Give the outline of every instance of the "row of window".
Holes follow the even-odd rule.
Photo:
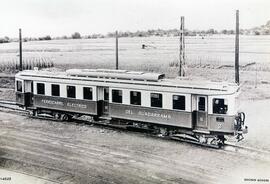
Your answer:
[[[184,110],[185,110],[185,96],[177,95],[173,95],[173,109]],[[162,100],[162,94],[158,93],[151,93],[151,107],[157,107],[161,108],[163,107]],[[137,91],[130,91],[130,104],[135,105],[141,105],[141,92]],[[122,90],[112,90],[112,102],[118,103],[122,103],[123,101],[123,94]],[[93,93],[92,88],[88,87],[83,87],[83,99],[92,100],[93,98]],[[68,86],[70,85],[66,86],[67,96],[69,98],[76,98],[76,87],[74,86]],[[51,95],[54,96],[60,96],[60,85],[56,84],[51,84]],[[41,95],[45,95],[45,84],[43,83],[37,83],[37,94]],[[108,98],[108,95],[104,94],[104,98],[106,95]]]
[[[94,99],[93,98],[93,92],[92,88],[88,87],[83,87],[83,99],[90,100]],[[69,98],[76,98],[76,87],[74,86],[68,86],[70,85],[66,86],[67,96]],[[51,95],[54,96],[60,96],[60,85],[56,84],[51,84]],[[41,95],[45,95],[45,84],[43,83],[37,83],[37,94]]]
[[[226,114],[228,109],[227,102],[223,99],[218,98],[214,98],[213,101],[213,113],[218,114]],[[173,95],[173,109],[184,110],[185,110],[185,96],[179,95]],[[162,108],[162,94],[158,93],[152,93],[150,94],[151,102],[151,107],[155,107]],[[141,92],[135,91],[130,91],[130,104],[137,105],[141,105]],[[122,103],[122,90],[112,90],[112,102],[118,103]],[[206,101],[205,97],[199,97],[198,102],[198,110],[201,111],[206,111]]]
[[[184,110],[185,110],[185,96],[179,95],[173,95],[173,109]],[[162,94],[158,93],[152,93],[150,94],[151,102],[151,107],[156,107],[161,108],[163,107],[162,100]],[[141,92],[137,91],[130,91],[130,104],[135,105],[141,105]],[[122,93],[123,95],[122,90],[112,90],[112,102],[118,103],[122,103],[122,98],[123,100]]]
[[[228,109],[227,101],[224,99],[218,98],[214,98],[213,101],[213,113],[220,114],[226,114]],[[181,95],[173,95],[172,99],[173,101],[173,109],[184,110],[185,110],[185,96]],[[161,93],[152,93],[150,94],[151,102],[151,107],[155,107],[162,108],[163,106],[162,101],[163,101]],[[141,92],[137,91],[130,91],[130,104],[135,105],[141,105]],[[118,103],[122,103],[123,101],[123,94],[122,90],[117,90],[113,89],[112,92],[112,102]],[[89,100],[93,100],[93,89],[90,87],[83,87],[83,99]],[[74,86],[68,85],[67,87],[66,85],[67,97],[70,98],[76,98],[76,87]],[[54,96],[60,96],[60,85],[56,84],[51,84],[51,95]],[[206,104],[205,97],[199,97],[198,102],[198,110],[201,111],[205,111],[206,109]],[[43,83],[37,83],[37,94],[44,95],[45,95],[45,84]],[[16,81],[16,83],[17,91],[22,92],[22,82],[20,81]],[[109,100],[109,90],[107,87],[104,92],[104,100]]]

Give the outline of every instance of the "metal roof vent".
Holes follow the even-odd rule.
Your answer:
[[[154,82],[159,80],[165,78],[165,74],[153,73],[147,73],[134,71],[120,70],[99,69],[71,69],[66,71],[67,75],[70,76],[90,77],[95,78],[101,78],[125,80],[132,80],[145,81],[149,81]]]

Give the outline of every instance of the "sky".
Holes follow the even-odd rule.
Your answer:
[[[9,37],[18,37],[18,29],[22,28],[23,37],[36,37],[49,35],[56,36],[70,35],[75,32],[79,32],[83,35],[87,35],[95,33],[105,34],[116,30],[123,31],[132,31],[154,29],[167,29],[178,28],[180,24],[180,17],[185,16],[185,28],[192,30],[204,30],[212,28],[219,30],[226,29],[235,29],[235,12],[238,8],[240,12],[240,28],[250,28],[265,24],[270,18],[270,0],[0,0],[0,37],[8,36]]]

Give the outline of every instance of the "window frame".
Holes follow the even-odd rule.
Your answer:
[[[16,92],[21,92],[22,94],[23,90],[23,82],[19,80],[16,80]],[[18,84],[20,83],[20,88],[18,88],[19,85]],[[20,89],[20,90],[19,91],[19,89]]]
[[[51,96],[58,97],[60,97],[60,85],[58,84],[51,84]],[[58,86],[58,95],[53,94],[53,86]]]
[[[103,91],[103,97],[104,101],[109,101],[110,97],[110,92],[109,88],[104,88]]]
[[[228,100],[224,98],[213,98],[212,101],[212,112],[213,114],[217,114],[221,115],[224,114],[228,114]],[[222,105],[218,104],[216,108],[217,108],[215,111],[215,106],[213,105],[217,104],[214,102],[217,100],[223,100],[223,110],[225,111],[221,112],[220,109],[221,111],[220,106]],[[216,110],[219,110],[219,112],[216,112]]]
[[[199,96],[198,99],[197,106],[198,104],[198,111],[205,112],[207,112],[207,97],[203,96]],[[202,110],[200,109],[201,105],[200,106],[201,99],[200,101],[201,98],[204,99],[204,110]]]
[[[67,98],[76,99],[76,86],[72,85],[67,85],[66,88],[66,94]],[[73,88],[74,86],[74,96],[72,96],[69,94],[69,90],[71,90],[68,88]]]
[[[93,100],[93,87],[83,87],[83,99],[86,100]],[[85,98],[86,96],[85,91],[86,93],[85,89],[90,89],[91,94],[90,92],[91,95],[91,98]]]
[[[163,108],[163,94],[161,93],[150,93],[150,107],[159,108]],[[151,95],[157,95],[160,97],[158,98],[160,103],[162,104],[160,105],[156,106],[152,103],[157,103],[152,100],[156,98]]]
[[[111,93],[112,91],[112,101],[113,103],[117,103],[122,104],[123,102],[123,90],[116,89],[112,89]],[[121,97],[121,100],[118,101],[117,99],[115,102],[115,98],[117,97],[114,96],[116,91],[121,92],[121,95],[116,96],[119,97],[117,98]]]
[[[186,110],[186,96],[185,95],[173,94],[172,97],[172,108],[173,110],[184,111]],[[182,105],[181,103],[181,107],[184,106],[184,108],[183,109],[177,108],[175,108],[175,103],[176,99],[175,101],[174,98],[175,96],[179,97],[183,97],[184,98],[183,103]]]
[[[37,95],[45,95],[45,83],[37,82],[36,85],[37,89],[36,93],[37,91]],[[43,93],[39,93],[39,85],[42,85],[43,87]]]
[[[141,91],[130,91],[130,104],[133,105],[141,106],[142,104],[142,99],[141,96],[142,98]],[[135,92],[136,92],[138,96],[136,97],[137,96],[131,95]],[[134,101],[133,100],[137,101],[139,98],[139,103],[133,103]]]

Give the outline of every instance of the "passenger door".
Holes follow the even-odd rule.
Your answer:
[[[104,94],[103,112],[104,115],[109,115],[109,88],[107,87],[103,89],[104,91],[103,96]]]
[[[208,108],[208,103],[207,96],[203,96],[199,95],[201,96],[196,96],[192,99],[196,101],[195,108],[194,110],[193,108],[193,123],[195,124],[194,127],[196,129],[206,129],[208,128],[207,119],[208,111],[207,106]]]
[[[25,106],[32,106],[33,104],[33,81],[27,80],[25,80],[24,83],[25,100]]]
[[[207,129],[207,103],[208,105],[207,100],[207,96],[197,96],[197,125],[196,123],[197,128]]]
[[[98,87],[97,90],[98,94],[97,92],[98,98],[98,115],[101,116],[108,116],[109,114],[109,88],[107,87]]]

